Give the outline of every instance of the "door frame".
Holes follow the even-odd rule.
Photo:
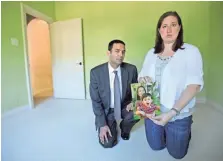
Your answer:
[[[30,75],[31,75],[29,66],[30,62],[29,64],[28,46],[27,32],[26,15],[27,14],[31,15],[37,18],[41,19],[45,21],[49,24],[50,24],[54,22],[52,18],[34,9],[29,6],[24,4],[21,2],[20,1],[21,15],[22,29],[23,41],[24,57],[25,61],[25,66],[26,80],[28,96],[29,106],[32,110],[34,107],[33,92],[32,88],[31,79]]]

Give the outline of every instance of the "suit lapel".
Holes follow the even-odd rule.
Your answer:
[[[108,95],[107,94],[108,98],[107,96],[108,101],[107,99],[109,107],[110,105],[110,101],[111,103],[110,97],[111,99],[110,94],[110,80],[109,76],[108,63],[105,63],[104,67],[104,71],[105,75],[104,79],[105,87],[104,85],[105,90]]]
[[[122,101],[124,101],[125,96],[127,88],[128,74],[128,73],[124,67],[123,68],[123,63],[121,66],[121,73],[122,87]]]

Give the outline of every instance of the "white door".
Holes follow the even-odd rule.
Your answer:
[[[80,18],[78,19],[74,19],[63,21],[59,21],[55,22],[50,25],[51,37],[52,59],[53,84],[54,90],[54,98],[81,99],[85,99],[84,73],[83,60],[82,32],[82,22]]]

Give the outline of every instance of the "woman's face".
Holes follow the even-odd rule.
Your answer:
[[[175,42],[175,40],[176,40],[179,33],[181,27],[178,23],[178,21],[176,17],[174,16],[170,16],[166,17],[163,21],[159,30],[159,32],[165,44],[166,42],[167,44]]]
[[[146,92],[145,91],[143,87],[139,87],[138,91],[138,95],[141,99],[142,95]]]

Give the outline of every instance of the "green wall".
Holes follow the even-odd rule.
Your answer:
[[[223,32],[223,20],[222,16],[223,6],[223,2],[23,2],[36,9],[57,20],[63,20],[82,17],[83,23],[85,71],[87,94],[89,89],[89,72],[91,68],[108,60],[106,54],[108,42],[113,39],[121,39],[125,41],[127,49],[126,57],[126,61],[135,64],[140,71],[146,52],[154,46],[155,32],[156,24],[160,15],[164,12],[170,10],[176,10],[180,15],[183,21],[184,31],[184,40],[199,47],[203,57],[204,65],[204,73],[205,87],[199,97],[207,96],[207,98],[215,101],[223,105],[223,88],[222,84],[223,80],[223,75],[220,69],[223,58],[222,44]],[[25,72],[24,59],[24,54],[22,38],[22,32],[20,2],[1,2],[2,10],[2,45],[2,109],[2,113],[19,106],[27,105],[28,101]],[[17,47],[10,45],[10,37],[16,37],[19,41],[19,46]]]
[[[223,106],[223,64],[222,66],[223,60],[223,2],[212,2],[210,8],[210,36],[209,49],[210,51],[208,56],[209,64],[208,72],[207,93],[207,99],[209,99]]]
[[[207,78],[209,42],[208,35],[209,37],[209,10],[210,2],[56,2],[55,6],[56,20],[63,20],[81,17],[83,19],[83,23],[85,59],[85,73],[87,89],[87,95],[89,92],[89,78],[90,80],[89,72],[91,68],[103,62],[107,61],[106,52],[109,41],[116,38],[124,40],[127,45],[126,61],[135,64],[140,71],[146,53],[150,48],[154,46],[156,24],[161,14],[170,10],[176,10],[180,15],[182,19],[184,27],[184,33],[185,41],[198,46],[202,54],[204,61],[205,82],[207,82]],[[205,96],[206,85],[204,89],[199,95],[201,97]]]
[[[28,95],[26,83],[25,67],[24,62],[24,56],[23,41],[22,32],[21,15],[20,2],[1,2],[1,34],[2,32],[1,39],[1,60],[2,64],[1,69],[2,67],[1,92],[1,101],[2,113],[3,113],[13,108],[20,106],[28,105]],[[54,8],[54,2],[24,2],[24,3],[41,12],[53,18],[55,17]],[[19,42],[19,47],[12,46],[10,40],[12,37],[17,38]]]

